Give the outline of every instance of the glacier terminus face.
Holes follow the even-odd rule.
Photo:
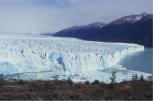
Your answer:
[[[125,55],[144,50],[144,46],[134,44],[118,43],[95,42],[79,40],[77,39],[68,38],[44,37],[38,36],[40,37],[18,36],[4,36],[0,37],[0,74],[2,74],[16,78],[29,79],[53,79],[55,76],[62,79],[70,78],[75,81],[84,80],[88,80],[93,81],[91,80],[98,79],[103,81],[107,81],[111,73],[111,70],[118,69],[123,71],[127,71],[126,68],[121,67],[117,64],[120,60],[121,58],[125,56]],[[117,74],[122,76],[121,72]],[[150,74],[144,74],[148,76]],[[128,71],[129,74],[133,71],[129,72]],[[99,76],[104,76],[100,78]],[[137,73],[140,74],[142,73]],[[97,73],[97,78],[96,76]]]

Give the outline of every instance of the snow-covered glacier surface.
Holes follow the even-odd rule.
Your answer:
[[[0,73],[5,75],[7,77],[17,78],[24,79],[42,79],[46,80],[53,79],[65,79],[69,78],[75,81],[83,81],[87,80],[92,81],[96,79],[106,82],[110,82],[109,78],[110,78],[112,71],[117,70],[117,80],[120,81],[124,79],[131,79],[132,74],[144,75],[146,77],[151,74],[139,72],[127,70],[127,69],[117,64],[121,58],[128,54],[132,54],[132,53],[144,50],[144,47],[139,45],[134,44],[116,43],[97,42],[85,41],[76,39],[68,38],[44,37],[40,36],[35,37],[23,36],[1,36],[0,39]]]

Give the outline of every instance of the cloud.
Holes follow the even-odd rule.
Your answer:
[[[7,0],[3,1],[1,0],[0,3],[0,32],[3,33],[42,33],[55,32],[68,27],[75,25],[83,25],[98,21],[103,22],[109,22],[119,17],[131,14],[138,14],[142,12],[146,12],[151,13],[151,1],[149,0]]]

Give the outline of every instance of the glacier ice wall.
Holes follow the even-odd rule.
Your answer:
[[[6,74],[21,73],[30,72],[51,71],[55,71],[72,72],[79,73],[89,71],[93,71],[102,70],[108,68],[118,63],[122,57],[128,54],[135,52],[144,50],[144,47],[140,45],[133,44],[117,43],[95,42],[78,40],[79,39],[59,38],[52,38],[30,37],[9,37],[5,36],[0,38],[0,73]]]

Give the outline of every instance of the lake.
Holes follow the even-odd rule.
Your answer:
[[[145,50],[143,51],[128,55],[121,59],[122,60],[118,63],[121,65],[124,67],[125,67],[130,70],[132,70],[144,72],[149,73],[153,73],[152,64],[153,63],[152,56],[153,48],[145,48]]]

